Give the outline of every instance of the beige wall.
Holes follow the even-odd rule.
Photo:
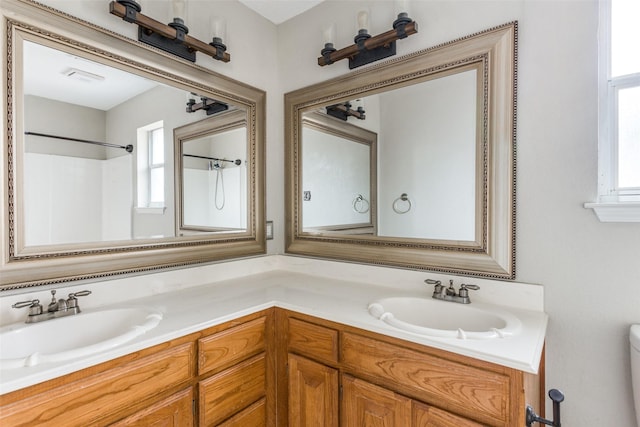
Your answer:
[[[634,427],[629,363],[628,324],[640,322],[640,224],[605,224],[598,222],[594,214],[581,205],[597,197],[597,2],[576,0],[430,1],[411,1],[411,16],[419,22],[420,33],[398,43],[399,54],[405,54],[516,19],[519,23],[518,124],[517,280],[545,285],[545,307],[550,317],[547,345],[547,386],[562,389],[567,395],[563,410],[563,423],[568,426],[599,426]],[[283,93],[348,72],[345,61],[324,68],[315,64],[321,45],[321,23],[336,22],[338,27],[336,44],[338,48],[352,43],[356,11],[363,2],[330,0],[302,15],[277,27],[233,1],[191,1],[188,22],[195,37],[207,38],[207,14],[226,15],[232,63],[224,64],[198,56],[198,64],[258,87],[267,91],[267,218],[275,221],[275,239],[268,242],[269,253],[283,252]],[[45,1],[43,2],[133,38],[137,29],[107,14],[107,1]],[[373,34],[387,30],[393,18],[393,1],[369,2]]]
[[[519,20],[517,187],[517,280],[543,284],[545,288],[545,308],[550,317],[547,344],[547,386],[564,390],[563,426],[602,425],[622,427],[634,427],[629,361],[628,327],[632,323],[640,323],[640,224],[605,224],[598,222],[593,212],[582,207],[583,202],[595,200],[597,192],[597,33],[598,6],[596,1],[505,0],[497,1],[410,1],[411,15],[419,24],[420,33],[398,43],[399,54],[404,54],[513,20]],[[309,12],[279,27],[280,77],[285,92],[348,72],[345,61],[323,68],[314,65],[321,45],[321,24],[334,21],[337,25],[337,49],[352,43],[354,16],[362,2],[328,1]],[[367,2],[371,11],[372,35],[385,31],[393,18],[393,4],[388,2]]]

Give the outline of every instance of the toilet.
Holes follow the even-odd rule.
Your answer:
[[[631,364],[632,382],[632,386],[634,398],[636,418],[638,427],[640,427],[640,325],[632,325],[630,331]]]

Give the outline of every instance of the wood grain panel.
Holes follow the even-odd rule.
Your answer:
[[[342,380],[343,389],[342,410],[343,427],[406,427],[411,426],[411,399],[400,395],[386,389],[355,378],[348,375],[343,375]]]
[[[291,354],[288,359],[289,363],[289,400],[288,405],[289,427],[338,427],[339,423],[338,413],[339,401],[338,391],[339,383],[337,370],[304,358]]]
[[[426,405],[413,400],[412,415],[413,420],[412,427],[483,427],[483,425],[466,419],[434,407]]]
[[[195,354],[193,343],[187,343],[88,377],[2,407],[0,418],[0,425],[6,426],[61,425],[68,427],[76,426],[83,427],[90,425],[104,425],[109,418],[122,411],[124,417],[132,404],[148,399],[190,379],[194,373],[191,362]]]
[[[160,401],[155,404],[124,419],[111,425],[111,427],[190,427],[194,426],[193,393],[192,387],[174,394]]]
[[[224,422],[218,425],[218,427],[264,427],[267,425],[266,420],[266,399],[261,399],[236,415]]]
[[[202,374],[211,371],[217,371],[230,366],[251,356],[264,351],[265,347],[265,329],[266,317],[262,317],[249,322],[198,340],[198,365],[199,373]]]
[[[312,359],[325,362],[338,363],[338,331],[303,321],[293,318],[289,318],[289,350],[296,353],[306,356]]]
[[[265,354],[263,353],[199,382],[200,426],[212,426],[218,424],[265,396],[266,390],[266,369]]]
[[[476,419],[493,424],[497,422],[506,424],[509,417],[509,406],[510,378],[506,375],[477,368],[354,334],[346,332],[343,336],[342,356],[345,367],[361,373],[367,378],[380,382],[403,393],[426,402],[436,404],[457,413],[471,416]]]

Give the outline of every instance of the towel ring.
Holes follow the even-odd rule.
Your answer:
[[[363,214],[368,212],[370,208],[370,204],[368,200],[367,200],[360,194],[354,199],[353,204],[353,209],[355,212]]]
[[[410,211],[412,207],[411,201],[406,193],[402,193],[400,197],[399,197],[394,201],[392,206],[394,211],[399,214],[404,214]]]

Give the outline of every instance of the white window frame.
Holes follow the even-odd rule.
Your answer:
[[[148,186],[147,193],[149,196],[148,207],[152,207],[156,208],[165,206],[165,199],[164,188],[162,189],[163,197],[161,201],[155,201],[151,200],[151,195],[153,194],[152,175],[153,170],[162,168],[164,171],[165,165],[165,161],[158,163],[153,163],[154,154],[153,133],[157,131],[162,130],[164,138],[164,130],[162,126],[158,126],[147,131],[148,161]],[[164,147],[164,142],[162,147],[163,153],[163,159],[165,158]]]
[[[640,188],[619,188],[617,180],[618,174],[618,137],[617,133],[618,103],[617,95],[620,89],[640,86],[640,73],[611,78],[611,0],[600,0],[598,62],[599,60],[598,91],[599,98],[598,165],[598,200],[594,203],[585,203],[585,208],[592,208],[601,222],[640,222]]]
[[[163,202],[151,202],[151,170],[157,168],[164,167],[166,172],[166,147],[163,147],[165,154],[165,163],[153,164],[152,141],[152,132],[158,129],[164,128],[163,120],[138,128],[137,137],[138,145],[136,151],[138,158],[136,165],[136,187],[137,191],[136,196],[136,205],[135,212],[141,214],[164,214],[166,207],[166,193]]]

